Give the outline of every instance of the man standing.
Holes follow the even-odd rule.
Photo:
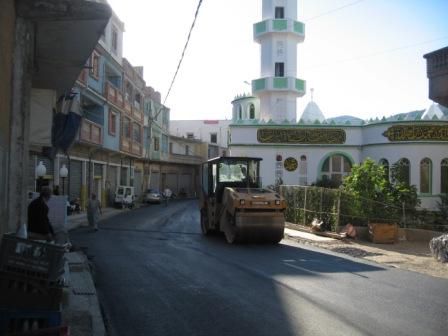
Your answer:
[[[40,196],[32,201],[31,202],[28,207],[28,231],[30,239],[44,240],[51,241],[54,237],[54,231],[48,217],[49,208],[47,204],[51,196],[50,189],[47,187],[43,187],[40,193]]]
[[[87,208],[87,215],[90,228],[91,227],[93,227],[94,231],[98,231],[98,222],[100,215],[101,213],[102,215],[101,205],[100,201],[97,199],[96,194],[92,193],[91,198],[88,203]]]
[[[164,200],[165,198],[165,203],[166,207],[168,205],[168,201],[172,196],[172,192],[169,188],[165,188],[164,193],[163,191]]]

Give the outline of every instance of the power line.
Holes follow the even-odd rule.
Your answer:
[[[410,45],[402,46],[390,49],[388,49],[372,53],[363,55],[360,55],[352,58],[344,59],[330,63],[325,64],[321,64],[308,67],[308,69],[310,69],[322,67],[329,66],[342,63],[357,61],[363,59],[369,58],[382,55],[391,53],[418,46],[446,39],[448,39],[448,36],[443,36],[445,37],[441,37],[434,39],[418,42]]]
[[[315,16],[304,20],[304,22],[308,22],[324,16],[329,15],[335,12],[339,11],[348,7],[356,5],[366,0],[357,0],[357,1],[341,6],[328,11]]]
[[[199,0],[199,1],[195,14],[194,19],[190,28],[186,43],[184,47],[176,70],[170,85],[169,89],[163,102],[164,106],[166,102],[173,86],[178,73],[184,57],[187,48],[191,37],[192,32],[196,22],[201,5],[203,0]]]

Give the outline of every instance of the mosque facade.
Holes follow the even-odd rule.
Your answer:
[[[228,145],[232,156],[246,156],[263,158],[260,174],[263,186],[280,184],[295,185],[310,185],[326,178],[338,182],[351,172],[352,166],[370,158],[389,168],[396,163],[401,163],[409,183],[417,187],[422,207],[430,209],[436,208],[440,193],[448,193],[448,108],[438,104],[433,104],[425,110],[399,114],[388,118],[365,120],[349,116],[326,118],[313,98],[297,120],[296,116],[296,99],[306,93],[306,83],[297,77],[297,43],[303,42],[305,35],[304,25],[297,21],[297,0],[263,0],[262,21],[254,24],[254,40],[261,44],[261,77],[252,81],[252,93],[236,97],[233,101],[232,121],[229,127]]]

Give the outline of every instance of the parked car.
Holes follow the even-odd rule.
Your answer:
[[[134,187],[124,186],[120,186],[116,188],[116,190],[114,200],[114,205],[117,206],[133,208],[134,206],[134,202],[136,198],[136,196],[134,192]]]
[[[158,189],[148,189],[145,196],[145,202],[148,203],[154,203],[158,204],[161,203],[162,200],[162,196]]]

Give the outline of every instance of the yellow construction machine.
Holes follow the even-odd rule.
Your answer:
[[[283,238],[285,225],[284,212],[287,202],[276,192],[269,189],[262,188],[259,176],[261,158],[237,157],[219,157],[202,163],[200,205],[200,216],[202,234],[207,235],[217,232],[223,232],[229,243],[278,243]]]

